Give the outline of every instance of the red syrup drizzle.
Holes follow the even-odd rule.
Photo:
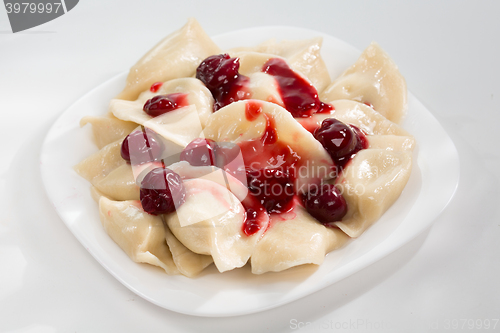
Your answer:
[[[244,141],[238,143],[244,160],[246,170],[251,171],[262,171],[264,168],[277,169],[287,174],[291,182],[294,183],[296,176],[295,169],[300,162],[301,158],[290,146],[284,144],[278,140],[275,121],[272,117],[262,112],[261,104],[257,101],[248,101],[246,104],[245,114],[247,120],[252,121],[256,120],[261,114],[266,118],[266,127],[261,138],[259,139]],[[262,228],[263,217],[266,213],[266,209],[256,196],[252,195],[250,191],[246,198],[242,203],[246,212],[246,219],[243,225],[243,232],[247,235],[252,235]],[[282,208],[282,213],[292,209],[294,204],[292,199],[287,206]]]
[[[285,107],[295,118],[305,118],[309,117],[315,113],[330,113],[334,110],[331,105],[324,103],[319,100],[318,93],[314,86],[303,77],[290,68],[284,59],[278,58],[271,58],[263,66],[261,71],[274,77],[278,84],[278,88]],[[251,93],[249,89],[249,78],[239,73],[239,58],[232,58],[227,54],[221,54],[208,57],[203,61],[197,69],[196,77],[202,81],[211,92],[215,100],[214,107],[214,112],[219,109],[236,101],[243,100],[251,98]]]
[[[150,90],[152,93],[156,93],[161,87],[163,84],[163,82],[156,82],[151,85]]]
[[[245,235],[250,236],[256,233],[261,230],[268,217],[265,208],[261,205],[259,201],[249,194],[243,201],[242,204],[245,210],[245,220],[243,224],[242,229]]]
[[[296,118],[306,118],[311,116],[315,113],[330,113],[334,108],[330,105],[320,101],[315,87],[304,78],[291,69],[283,59],[277,58],[272,58],[265,63],[261,71],[272,76],[276,79],[282,99],[286,109]]]

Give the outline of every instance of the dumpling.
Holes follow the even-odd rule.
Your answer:
[[[365,149],[358,152],[342,172],[335,182],[347,202],[348,211],[342,221],[332,223],[352,237],[358,237],[371,225],[380,218],[385,211],[395,202],[402,192],[409,178],[412,167],[412,151],[392,151],[385,149]]]
[[[138,187],[130,164],[122,164],[107,175],[101,180],[95,183],[95,187],[106,196],[111,199],[120,201],[129,200],[140,200],[140,188]]]
[[[126,161],[122,158],[120,153],[122,140],[119,140],[107,145],[75,166],[74,168],[77,173],[94,185],[108,175],[113,170],[126,163]]]
[[[81,128],[87,124],[91,124],[94,138],[94,141],[99,149],[100,149],[109,144],[120,139],[122,139],[137,127],[136,123],[121,120],[111,115],[112,116],[102,117],[86,116],[81,119],[80,124]]]
[[[118,99],[113,99],[110,103],[109,109],[112,114],[121,120],[134,122],[149,128],[161,135],[166,139],[180,146],[184,147],[195,138],[199,137],[200,133],[213,109],[213,98],[209,90],[204,86],[202,82],[194,78],[182,78],[165,82],[155,94],[149,91],[143,92],[136,101],[129,101]],[[169,95],[167,94],[182,93],[186,94],[186,106],[163,114],[156,117],[149,116],[143,109],[145,102],[156,95]]]
[[[369,148],[374,149],[383,149],[393,151],[410,151],[410,153],[414,149],[416,144],[415,139],[411,136],[386,135],[372,135],[368,136],[368,140]]]
[[[293,218],[288,220],[282,218],[278,215],[271,215],[271,221],[270,226],[258,244],[251,258],[252,273],[256,274],[260,274],[271,271],[278,272],[296,266],[307,264],[314,264],[318,265],[323,262],[326,254],[341,247],[348,241],[349,237],[338,228],[326,227],[319,223],[313,218],[300,206],[296,206],[292,212],[286,215],[294,214]]]
[[[90,193],[93,200],[98,204],[99,204],[99,202],[100,198],[104,196],[105,197],[108,199],[109,199],[105,194],[98,190],[95,186],[91,186],[90,189]]]
[[[240,202],[244,201],[248,193],[246,177],[243,177],[239,174],[229,173],[217,167],[211,166],[191,166],[187,161],[179,161],[181,162],[174,163],[168,166],[169,169],[177,173],[183,180],[192,179],[202,179],[217,183],[230,191]],[[244,164],[240,153],[230,165],[231,168],[238,169]],[[235,166],[232,166],[234,162]]]
[[[389,120],[365,104],[350,100],[337,100],[330,103],[334,109],[330,114],[318,113],[314,114],[311,118],[297,118],[296,120],[306,128],[313,130],[321,125],[322,121],[328,118],[335,118],[347,124],[356,126],[364,132],[367,136],[369,148],[376,148],[392,150],[413,150],[415,146],[415,139],[405,130],[399,125]]]
[[[211,256],[198,254],[193,252],[183,245],[171,232],[168,227],[165,229],[166,241],[169,248],[172,254],[173,260],[175,264],[180,273],[188,277],[193,277],[197,275],[202,271],[208,266],[214,262]]]
[[[190,19],[187,24],[178,31],[174,32],[161,41],[139,60],[131,69],[127,78],[125,89],[115,98],[127,100],[135,100],[140,93],[150,88],[153,83],[166,81],[178,78],[193,76],[199,64],[207,57],[211,55],[220,53],[220,49],[203,30],[199,24],[195,19]]]
[[[297,160],[291,171],[296,173],[296,188],[300,190],[310,183],[318,183],[322,178],[327,178],[332,170],[333,164],[331,158],[319,142],[293,118],[287,110],[273,103],[253,100],[246,100],[232,103],[220,109],[210,117],[204,130],[205,137],[218,141],[228,141],[240,144],[260,140],[271,130],[275,136],[275,141],[287,148]],[[256,163],[260,168],[284,166],[279,156],[273,159],[278,153],[270,148],[269,152],[254,152],[261,161]],[[266,153],[270,153],[271,157],[267,159]],[[247,158],[244,153],[243,158]]]
[[[330,82],[330,78],[327,67],[322,58],[320,53],[322,44],[322,37],[311,38],[313,39],[301,40],[285,40],[278,42],[273,39],[262,43],[254,47],[248,47],[236,48],[229,51],[232,56],[240,56],[244,52],[254,52],[275,55],[285,58],[292,69],[301,73],[309,79],[318,91],[322,91]]]
[[[407,90],[405,80],[392,60],[376,43],[372,43],[361,55],[354,65],[349,68],[338,78],[331,83],[320,95],[320,99],[324,102],[328,103],[340,99],[347,99],[369,104],[378,112],[391,121],[399,123],[405,114],[407,101]]]
[[[99,211],[101,222],[105,230],[113,240],[134,262],[151,264],[163,268],[167,274],[178,274],[179,272],[173,260],[172,255],[166,243],[164,226],[161,217],[148,214],[143,210],[139,201],[114,201],[110,200],[105,197],[101,197],[99,201]]]
[[[245,221],[245,210],[238,198],[223,186],[206,179],[192,179],[183,181],[186,191],[186,201],[173,213],[165,215],[165,219],[170,229],[179,241],[192,251],[199,254],[211,255],[217,268],[221,272],[244,266],[253,252],[255,246],[268,224],[268,218],[262,221],[260,230],[254,234],[249,236],[245,235],[243,231],[243,225]]]
[[[248,77],[248,81],[246,89],[247,97],[244,99],[255,99],[274,103],[279,105],[285,107],[282,95],[280,91],[284,87],[280,87],[276,76],[263,72],[263,69],[269,65],[268,61],[272,59],[278,59],[300,78],[312,86],[313,90],[317,95],[317,89],[307,76],[293,68],[289,62],[284,58],[273,54],[244,51],[233,54],[233,57],[238,57],[240,65],[239,69],[239,73]],[[280,80],[287,85],[285,91],[290,89],[291,84],[289,78],[285,80]],[[281,74],[277,74],[277,76],[281,76]]]
[[[322,121],[325,119],[333,117],[345,123],[354,125],[369,135],[391,135],[410,136],[410,134],[399,125],[389,120],[373,109],[365,104],[350,100],[336,100],[328,103],[333,106],[333,110],[329,113],[315,113],[310,119],[306,118],[297,118],[298,122],[303,123],[307,126],[320,126]]]

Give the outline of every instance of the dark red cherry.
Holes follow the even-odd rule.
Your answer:
[[[167,112],[172,111],[184,106],[185,94],[179,93],[175,93],[167,95],[158,95],[146,101],[143,108],[144,112],[145,112],[152,117],[156,117],[161,115]]]
[[[208,57],[198,66],[195,77],[202,81],[211,92],[215,100],[214,105],[214,112],[221,108],[236,101],[250,98],[250,93],[248,87],[249,78],[238,73],[240,64],[238,58],[232,58],[227,54],[221,54]]]
[[[292,207],[294,194],[294,186],[292,181],[287,172],[276,168],[263,168],[265,169],[251,170],[247,170],[247,184],[249,191],[269,213],[281,213],[289,211]]]
[[[161,158],[163,147],[162,142],[157,133],[148,128],[142,128],[142,130],[135,130],[124,139],[121,146],[121,155],[123,159],[132,164],[136,165],[158,160]]]
[[[185,202],[185,189],[180,176],[173,171],[167,168],[155,168],[148,173],[141,182],[140,191],[140,199],[143,209],[148,213],[153,215],[166,214],[173,212],[181,205]]]
[[[217,142],[215,149],[215,157],[216,161],[215,165],[221,168],[223,168],[229,164],[233,161],[239,156],[240,152],[240,148],[237,144],[229,142]]]
[[[334,118],[329,118],[324,120],[319,128],[315,131],[314,136],[323,146],[328,152],[333,159],[351,154],[354,150],[357,144],[357,138],[350,126]]]
[[[339,221],[344,217],[347,212],[347,204],[344,198],[338,189],[333,185],[325,184],[319,186],[305,194],[303,200],[305,207],[309,214],[320,222],[325,223]]]
[[[239,58],[232,58],[227,54],[220,54],[211,56],[202,61],[196,71],[196,77],[204,83],[209,90],[213,90],[229,83],[238,77],[239,62]]]
[[[188,144],[181,153],[180,158],[181,161],[186,161],[193,166],[206,166],[215,165],[216,161],[215,156],[215,150],[217,145],[215,141],[210,139],[197,138]]]

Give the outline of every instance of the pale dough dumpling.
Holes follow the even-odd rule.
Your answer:
[[[211,166],[191,166],[187,161],[179,161],[181,162],[174,163],[168,166],[169,169],[177,173],[183,180],[192,179],[202,179],[214,182],[228,189],[240,202],[244,200],[248,193],[246,178],[247,177],[239,174],[235,175],[229,173],[217,167]],[[240,153],[229,165],[230,166],[234,165],[234,169],[244,168],[243,160]]]
[[[260,140],[266,129],[269,119],[273,119],[277,136],[277,141],[289,146],[295,152],[299,155],[304,163],[295,167],[301,172],[296,182],[297,189],[301,189],[309,183],[318,183],[321,179],[326,178],[332,169],[333,162],[327,152],[317,140],[295,120],[287,110],[273,103],[253,100],[237,101],[220,109],[210,117],[204,130],[205,137],[218,141],[227,141],[237,143],[250,140]],[[249,103],[258,108],[258,112],[249,120],[246,114]]]
[[[335,109],[328,113],[316,113],[310,118],[298,118],[297,121],[306,125],[304,126],[320,126],[323,120],[329,118],[335,118],[347,124],[354,125],[369,135],[391,135],[410,136],[410,134],[399,125],[389,120],[373,109],[365,104],[350,100],[336,100],[329,103]]]
[[[171,232],[168,227],[165,229],[166,241],[170,250],[172,254],[173,260],[181,274],[182,274],[188,277],[193,277],[198,274],[213,262],[212,256],[198,254],[193,252],[183,245]]]
[[[269,228],[257,245],[251,259],[252,273],[256,274],[260,274],[271,271],[276,272],[282,271],[291,267],[307,264],[313,264],[320,265],[324,260],[326,254],[344,245],[350,237],[337,228],[326,227],[319,223],[313,218],[300,206],[296,206],[293,212],[287,213],[287,216],[294,215],[290,220],[283,219],[278,215],[271,216],[272,220]]]
[[[165,215],[165,219],[171,231],[182,244],[195,253],[207,255],[211,255],[217,268],[221,272],[244,266],[253,252],[255,246],[268,224],[268,219],[261,221],[261,229],[256,233],[250,236],[245,235],[243,231],[243,224],[245,220],[245,211],[238,198],[224,187],[214,182],[204,179],[191,179],[183,182],[186,190],[186,201],[173,213]]]
[[[347,202],[348,211],[342,221],[333,223],[351,237],[358,237],[371,225],[380,218],[385,211],[395,202],[402,192],[410,176],[412,165],[412,151],[391,151],[384,149],[365,149],[358,152],[342,172],[335,182]]]
[[[122,164],[107,175],[101,180],[95,183],[95,187],[106,196],[111,199],[120,201],[129,200],[140,200],[140,190],[135,178],[130,164]]]
[[[317,113],[310,118],[297,118],[296,120],[306,128],[313,129],[319,127],[323,120],[333,117],[349,125],[354,125],[363,131],[367,136],[369,148],[376,148],[392,150],[413,150],[415,146],[415,139],[405,130],[399,125],[389,120],[365,104],[350,100],[337,100],[330,103],[334,108],[330,114]]]
[[[99,204],[99,202],[100,198],[104,196],[105,197],[108,199],[110,199],[105,194],[98,190],[95,186],[91,186],[90,189],[90,193],[93,200],[98,204]]]
[[[135,100],[140,93],[150,88],[153,83],[166,81],[177,78],[193,76],[197,68],[202,61],[209,56],[220,53],[220,49],[203,30],[199,24],[195,19],[190,19],[187,24],[178,31],[171,34],[161,41],[139,60],[131,69],[127,78],[126,87],[116,98],[127,100]]]
[[[165,82],[155,94],[149,91],[143,92],[136,101],[131,101],[116,99],[111,100],[109,107],[110,112],[116,117],[125,121],[130,121],[142,125],[151,129],[161,135],[168,140],[180,146],[184,147],[195,138],[199,137],[200,133],[213,109],[213,98],[210,92],[200,80],[193,78],[181,78]],[[149,116],[143,109],[145,102],[156,95],[167,95],[174,93],[182,93],[187,94],[187,103],[190,105],[168,112],[156,117]]]
[[[285,40],[278,42],[273,39],[262,43],[254,47],[246,47],[236,48],[229,51],[232,56],[240,56],[244,52],[253,52],[276,55],[285,58],[292,69],[301,73],[309,79],[318,91],[322,91],[330,82],[330,78],[326,65],[321,56],[322,37],[311,38],[313,39],[301,40]]]
[[[372,43],[361,55],[354,65],[349,68],[338,78],[331,83],[320,95],[320,99],[324,102],[328,103],[340,99],[348,99],[372,105],[374,109],[388,119],[396,123],[400,122],[406,111],[407,99],[407,90],[405,80],[392,60],[376,43]]]
[[[178,274],[179,272],[173,260],[165,239],[165,231],[163,223],[159,216],[154,216],[144,212],[139,201],[112,201],[103,196],[99,201],[99,211],[102,224],[107,233],[134,262],[151,264],[163,268],[167,274]]]
[[[118,119],[111,114],[105,117],[86,116],[81,119],[80,124],[81,128],[87,124],[91,124],[94,138],[94,141],[99,149],[100,149],[109,144],[120,139],[122,139],[138,126],[135,123]]]
[[[74,168],[77,173],[94,185],[105,177],[115,169],[127,162],[121,157],[121,146],[122,140],[119,140],[107,145],[75,166]]]
[[[287,64],[298,76],[303,78],[307,83],[315,84],[307,76],[294,68],[288,60],[274,54],[244,51],[235,53],[231,56],[238,57],[240,64],[239,73],[248,77],[249,81],[248,85],[249,99],[255,99],[274,103],[284,107],[284,105],[280,91],[279,85],[274,76],[267,74],[262,71],[267,61],[271,59],[278,58],[284,60]],[[319,88],[315,87],[316,91]]]

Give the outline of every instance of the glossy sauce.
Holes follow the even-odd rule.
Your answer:
[[[316,88],[304,78],[291,69],[283,59],[277,58],[272,58],[265,63],[261,71],[274,77],[278,83],[279,91],[286,109],[296,118],[310,117],[315,113],[327,113],[332,111],[333,107],[320,101],[318,95]]]
[[[151,85],[150,90],[152,93],[156,93],[161,87],[163,84],[163,82],[156,82]]]

